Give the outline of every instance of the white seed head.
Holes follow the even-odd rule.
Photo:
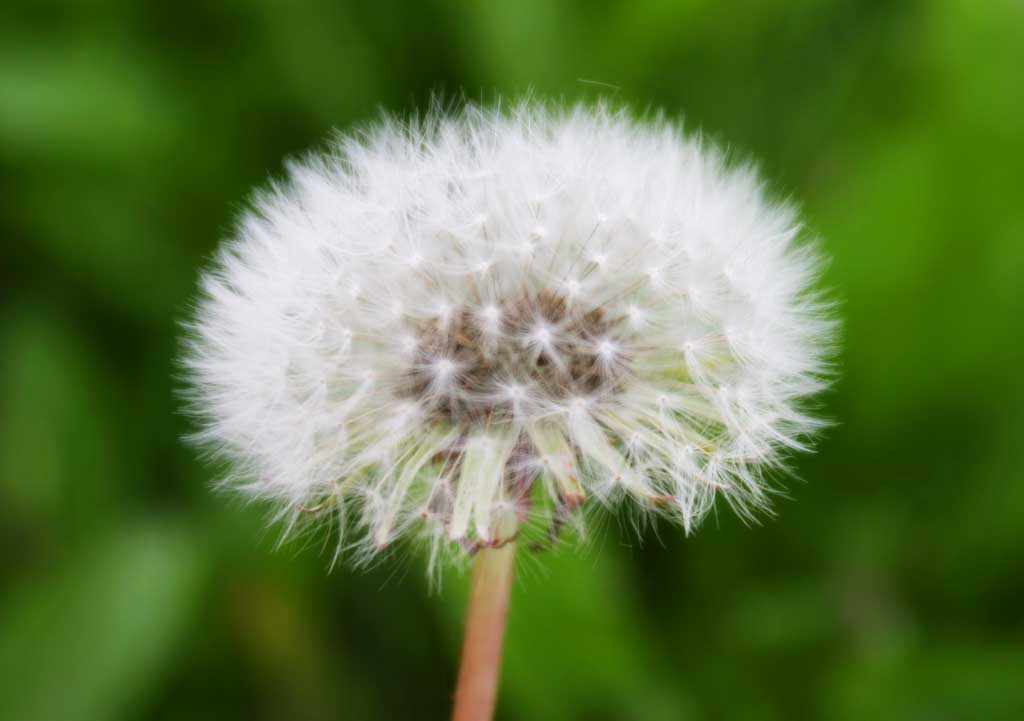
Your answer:
[[[666,513],[693,530],[720,493],[744,516],[767,503],[766,470],[780,467],[787,449],[803,449],[819,424],[804,402],[824,386],[832,322],[812,287],[819,263],[790,206],[767,200],[753,168],[727,168],[720,152],[663,121],[641,124],[607,108],[556,110],[525,104],[505,113],[475,108],[405,124],[387,119],[362,135],[342,138],[330,152],[291,165],[289,181],[259,195],[201,283],[203,292],[186,361],[192,385],[191,400],[204,425],[198,438],[234,462],[230,484],[296,518],[328,508],[356,521],[355,540],[368,554],[419,528],[441,551],[500,543],[510,514],[545,539],[575,517],[575,509],[591,496],[606,502],[627,497],[644,509]]]

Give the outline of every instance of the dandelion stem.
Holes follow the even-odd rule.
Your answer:
[[[498,547],[485,547],[478,552],[474,560],[461,662],[454,702],[453,721],[490,721],[493,716],[497,692],[501,655],[513,570],[515,541],[511,540]]]

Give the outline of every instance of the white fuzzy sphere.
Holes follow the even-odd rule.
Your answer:
[[[407,124],[387,120],[291,167],[288,182],[260,195],[206,277],[186,361],[203,440],[234,462],[230,483],[253,497],[271,499],[291,519],[326,512],[356,520],[358,545],[369,554],[416,528],[442,548],[471,549],[506,542],[516,527],[552,537],[586,499],[630,498],[642,507],[670,514],[691,531],[721,494],[744,515],[766,503],[765,470],[779,466],[786,449],[802,449],[819,424],[802,402],[821,388],[832,324],[811,288],[819,264],[790,206],[767,200],[753,168],[726,168],[721,153],[662,121],[640,124],[605,108],[558,111],[527,103],[507,113],[472,108]]]

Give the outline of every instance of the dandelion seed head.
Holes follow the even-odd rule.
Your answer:
[[[820,423],[806,404],[826,383],[832,322],[813,287],[820,258],[802,237],[794,208],[767,198],[753,168],[726,166],[721,152],[662,120],[641,123],[605,107],[558,110],[526,104],[502,112],[472,107],[407,123],[386,119],[362,135],[343,138],[328,152],[291,165],[288,181],[258,195],[206,275],[187,356],[191,403],[203,423],[198,439],[233,461],[229,484],[295,518],[312,508],[338,508],[357,522],[346,530],[367,557],[408,534],[426,537],[438,553],[497,543],[510,513],[544,536],[587,500],[630,503],[694,529],[720,495],[746,518],[767,504],[767,473],[782,466],[789,450],[804,450]]]

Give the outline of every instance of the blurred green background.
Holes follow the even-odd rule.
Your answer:
[[[179,441],[189,428],[174,393],[179,321],[189,315],[197,274],[257,184],[282,174],[283,160],[384,109],[405,112],[424,107],[433,91],[593,99],[603,94],[641,109],[655,106],[760,161],[775,193],[795,197],[833,260],[824,280],[842,302],[841,380],[825,400],[835,425],[813,456],[801,457],[777,519],[750,529],[722,511],[691,540],[666,525],[641,537],[611,517],[587,548],[523,559],[513,605],[499,714],[504,720],[835,719],[1024,719],[1024,238],[1024,5],[1019,0],[675,2],[670,0],[357,2],[7,2],[0,12],[0,712],[3,721],[425,719],[445,719],[455,676],[465,578],[452,573],[439,593],[430,593],[419,558],[392,558],[365,572],[327,568],[331,555],[313,538],[274,550],[278,531],[264,529],[264,511],[209,491],[216,472]]]

